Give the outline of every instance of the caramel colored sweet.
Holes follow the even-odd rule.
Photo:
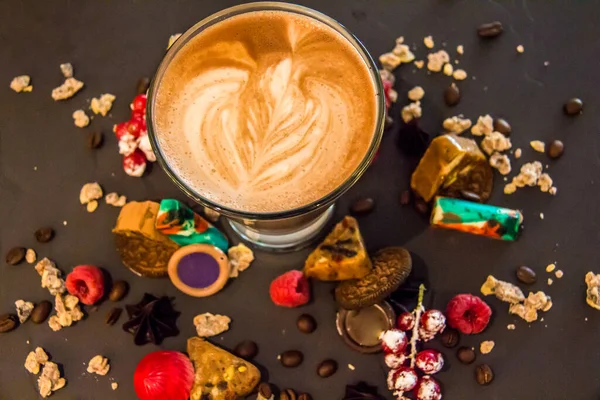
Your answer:
[[[261,374],[255,366],[200,338],[194,337],[187,340],[187,351],[195,369],[194,385],[190,395],[190,400],[203,400],[207,398],[214,400],[234,400],[249,395],[260,382]]]
[[[346,216],[342,221],[335,226],[333,230],[317,248],[310,254],[305,263],[304,272],[307,277],[315,278],[324,281],[339,281],[353,279],[361,279],[371,271],[372,265],[365,248],[364,242],[360,233],[356,219]]]
[[[166,236],[158,232],[155,228],[155,221],[159,208],[159,204],[151,201],[144,202],[129,202],[122,208],[113,231],[115,238],[117,249],[124,265],[139,275],[147,277],[161,277],[167,275],[167,268],[169,260],[179,246]]]
[[[491,193],[493,182],[493,172],[485,156],[480,150],[477,144],[474,140],[464,138],[451,134],[436,137],[431,143],[413,174],[411,181],[411,187],[417,194],[427,201],[431,200],[434,196],[439,195],[454,197],[461,197],[461,190],[478,194],[482,201],[486,201]]]

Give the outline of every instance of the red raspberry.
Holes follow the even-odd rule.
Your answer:
[[[410,312],[405,312],[401,314],[400,315],[397,320],[397,328],[403,331],[409,331],[413,329],[415,323],[415,319],[414,315]]]
[[[439,383],[434,379],[429,376],[424,376],[420,381],[415,391],[416,393],[416,400],[441,400],[442,398],[441,389]]]
[[[406,348],[408,344],[408,340],[406,334],[400,330],[396,329],[392,329],[382,333],[380,338],[381,340],[382,347],[385,353],[401,354]]]
[[[465,334],[476,334],[481,332],[488,326],[492,313],[490,307],[479,297],[469,294],[459,294],[450,301],[447,306],[446,313],[449,325],[454,328]]]
[[[123,158],[123,167],[125,172],[130,176],[136,177],[140,177],[144,174],[146,167],[146,158],[144,154],[141,150],[138,149]]]
[[[406,392],[410,391],[415,388],[418,382],[418,376],[414,369],[404,366],[397,369],[393,369],[389,371],[387,381],[388,389],[392,391],[402,392]]]
[[[421,370],[424,374],[430,375],[434,374],[438,372],[443,368],[444,364],[444,359],[442,355],[439,351],[431,349],[427,349],[420,352],[416,355],[415,363],[417,368]]]
[[[135,97],[131,105],[132,112],[133,111],[142,111],[145,113],[146,108],[147,98],[146,94],[140,94]]]
[[[82,265],[74,268],[72,272],[68,274],[66,281],[66,287],[69,293],[77,297],[81,303],[88,305],[92,305],[101,299],[104,293],[104,278],[101,270],[97,267],[90,265]]]
[[[270,296],[273,302],[277,305],[285,307],[297,307],[306,304],[310,299],[310,289],[309,282],[301,271],[292,270],[276,278],[270,285]]]

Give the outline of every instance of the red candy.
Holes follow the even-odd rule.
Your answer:
[[[448,324],[452,327],[465,334],[476,334],[481,332],[488,326],[492,313],[490,307],[479,297],[469,294],[459,294],[450,301],[447,306],[446,313],[448,317]]]
[[[397,328],[403,331],[409,331],[413,329],[415,323],[415,319],[414,315],[410,312],[404,312],[398,317],[397,322]]]
[[[123,158],[123,167],[125,171],[129,176],[136,177],[141,177],[146,169],[146,159],[144,154],[141,150],[137,149],[132,153],[128,155]]]
[[[293,270],[278,277],[271,283],[270,290],[270,296],[272,300],[276,305],[286,307],[297,307],[306,304],[310,299],[310,288],[308,280],[301,271]]]
[[[441,400],[442,398],[441,389],[438,382],[434,379],[428,376],[424,376],[420,381],[415,391],[416,393],[416,400]]]
[[[194,381],[194,368],[191,362],[184,354],[174,351],[158,351],[146,355],[140,362],[136,368],[134,375],[134,388],[137,395],[140,400],[188,400]]]
[[[140,111],[144,113],[145,114],[147,99],[147,98],[146,94],[140,94],[135,97],[131,105],[132,113],[136,111]]]
[[[408,340],[406,335],[404,332],[397,329],[392,329],[384,332],[380,337],[382,346],[385,353],[390,353],[399,355],[405,350],[408,344]]]
[[[104,279],[102,271],[97,267],[90,265],[82,265],[74,268],[72,272],[67,275],[66,283],[66,287],[69,293],[77,297],[81,303],[88,305],[92,305],[101,299],[104,294]]]
[[[405,392],[410,391],[415,388],[418,382],[418,376],[414,369],[407,367],[400,367],[400,368],[389,370],[387,381],[388,389],[397,392]]]
[[[421,339],[426,342],[434,338],[437,334],[442,332],[445,328],[446,324],[446,319],[444,315],[441,311],[437,310],[429,310],[424,312],[421,316],[419,328],[419,334]]]
[[[443,368],[444,364],[444,359],[442,355],[439,351],[431,349],[427,349],[420,352],[416,355],[415,362],[416,367],[421,370],[424,374],[430,375],[434,374],[438,372]]]

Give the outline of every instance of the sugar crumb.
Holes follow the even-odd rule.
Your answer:
[[[556,278],[560,279],[561,278],[564,276],[564,272],[561,270],[557,270],[555,273]]]
[[[518,45],[516,49],[518,53],[522,53],[520,54],[524,53],[525,50],[523,45]]]
[[[462,45],[458,45],[456,49],[457,53],[461,55],[465,54],[464,53],[464,46]]]
[[[556,269],[556,265],[551,263],[552,264],[547,265],[546,270],[546,272],[550,273],[554,271]]]
[[[550,278],[548,278],[548,282],[547,282],[550,287],[553,283],[553,280]]]

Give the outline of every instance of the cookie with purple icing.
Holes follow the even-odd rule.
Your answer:
[[[173,284],[181,291],[191,296],[198,297],[205,297],[210,296],[220,291],[225,285],[229,277],[229,263],[226,254],[216,247],[211,245],[203,244],[193,244],[181,248],[175,252],[169,260],[168,269],[169,276]]]

